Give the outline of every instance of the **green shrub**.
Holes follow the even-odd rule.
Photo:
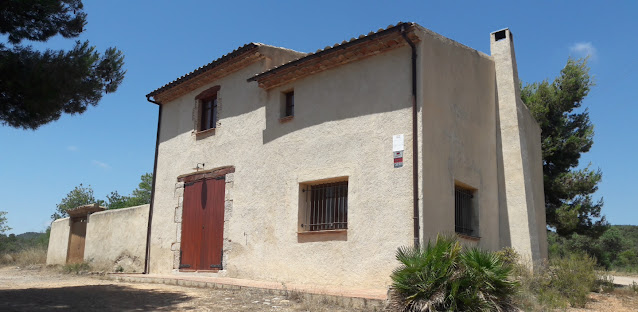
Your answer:
[[[603,273],[599,274],[595,283],[594,291],[599,292],[607,293],[611,293],[615,290],[615,286],[613,282],[614,281],[614,277],[613,276],[606,273]]]
[[[552,274],[551,286],[564,296],[573,307],[584,307],[588,299],[589,293],[595,289],[597,275],[595,271],[596,265],[596,259],[584,254],[581,255],[573,254],[563,258],[554,259],[550,262]]]
[[[91,270],[91,268],[89,264],[85,262],[81,262],[83,263],[77,263],[67,264],[62,267],[62,271],[65,273],[74,274],[79,274],[87,272]]]
[[[516,306],[526,311],[545,311],[553,309],[564,309],[568,307],[568,302],[557,289],[552,288],[552,275],[547,262],[537,264],[533,269],[518,263],[514,265],[513,274],[515,278],[521,285],[520,292],[514,296],[514,301]]]
[[[515,302],[518,307],[528,311],[545,311],[553,309],[564,309],[570,306],[575,307],[584,307],[588,300],[588,296],[591,291],[598,291],[602,290],[606,292],[613,291],[613,279],[606,274],[598,275],[596,271],[596,259],[585,254],[570,254],[563,257],[556,257],[549,262],[539,263],[535,266],[533,271],[522,265],[516,265],[513,271],[516,279],[521,285],[521,292],[515,296]]]
[[[592,237],[584,235],[575,234],[565,237],[560,236],[556,233],[552,231],[548,231],[549,255],[550,259],[558,257],[565,257],[573,253],[586,253],[591,256],[596,258],[598,266],[608,270],[611,269],[620,272],[638,272],[638,226],[626,225],[613,225],[599,237]]]
[[[633,268],[638,267],[638,252],[632,249],[630,249],[622,252],[618,254],[617,261],[614,263],[616,267],[621,268],[626,268],[630,269]]]
[[[394,304],[403,311],[490,311],[508,308],[511,303],[510,298],[516,290],[516,283],[508,280],[511,267],[503,262],[500,257],[493,253],[477,249],[463,249],[458,241],[454,237],[438,236],[435,242],[428,241],[427,246],[417,247],[402,247],[398,249],[396,257],[401,264],[392,274],[392,295]]]
[[[505,263],[511,266],[514,266],[518,264],[520,259],[520,255],[512,248],[510,247],[506,247],[494,253]]]

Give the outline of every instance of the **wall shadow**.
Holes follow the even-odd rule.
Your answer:
[[[409,48],[403,47],[376,56],[360,60],[303,78],[280,87],[269,90],[260,89],[256,82],[247,82],[246,79],[261,69],[261,63],[257,63],[220,81],[213,82],[221,85],[220,93],[222,97],[219,103],[220,131],[236,132],[225,130],[232,128],[246,128],[247,124],[235,124],[228,120],[266,107],[266,126],[263,130],[264,144],[295,131],[333,121],[399,110],[411,107],[411,73]],[[188,94],[163,107],[162,116],[162,129],[159,142],[165,142],[179,135],[192,132],[194,128],[193,114],[195,99]],[[284,124],[280,124],[281,112],[280,106],[282,91],[295,89],[295,118]],[[198,140],[217,135],[215,132],[199,135]],[[257,125],[247,125],[252,128]]]
[[[335,232],[312,233],[314,232],[301,233],[297,235],[297,239],[298,243],[322,242],[331,241],[347,241],[347,231],[339,231]]]
[[[496,149],[498,194],[499,212],[499,225],[500,247],[511,246],[511,237],[509,219],[509,215],[506,194],[506,187],[504,172],[503,145],[500,128],[501,128],[500,121],[500,109],[498,103],[498,87],[495,81],[495,102],[496,107],[495,111],[496,129]]]
[[[41,288],[19,289],[0,290],[0,311],[172,311],[177,309],[177,304],[191,300],[191,298],[183,293],[140,289],[116,285],[91,285],[89,286],[79,286],[55,288]],[[180,310],[189,309],[180,306]]]
[[[307,128],[330,122],[359,117],[397,111],[411,107],[411,63],[409,55],[409,48],[405,47],[383,53],[379,55],[327,70],[290,83],[284,86],[265,91],[266,127],[263,132],[263,142],[266,144],[288,134]],[[282,98],[285,91],[294,90],[294,117],[282,124]],[[391,122],[386,115],[373,120],[379,123],[378,127]],[[374,124],[361,125],[368,130],[375,127]],[[403,122],[407,123],[411,121],[409,114]]]

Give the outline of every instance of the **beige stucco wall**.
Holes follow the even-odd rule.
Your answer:
[[[498,187],[496,175],[495,99],[494,64],[491,57],[466,47],[428,31],[424,31],[421,36],[423,40],[419,49],[420,69],[420,92],[418,98],[422,99],[423,137],[422,155],[423,159],[423,222],[422,229],[424,241],[435,238],[438,233],[454,233],[454,188],[456,183],[476,189],[473,203],[478,215],[478,235],[480,240],[471,243],[486,249],[495,250],[499,248],[498,211]]]
[[[519,98],[516,104],[519,106],[520,130],[523,138],[521,141],[524,145],[525,183],[527,191],[530,195],[528,200],[529,217],[534,219],[534,228],[532,240],[538,245],[538,256],[531,260],[536,261],[548,258],[548,248],[545,206],[542,159],[541,133],[541,129],[529,110]]]
[[[52,222],[51,226],[49,242],[48,247],[46,265],[62,265],[66,264],[67,253],[68,249],[69,236],[70,228],[70,218],[61,218],[63,219],[58,219]]]
[[[96,268],[116,271],[131,272],[142,272],[144,267],[149,204],[127,208],[108,210],[92,214],[88,218],[84,258],[84,260]]]
[[[500,40],[495,40],[495,34],[491,34],[491,52],[494,59],[496,75],[497,105],[497,138],[500,151],[497,156],[500,183],[501,231],[502,246],[511,246],[521,254],[523,260],[528,262],[540,260],[547,257],[547,245],[541,152],[540,129],[533,117],[522,101],[520,95],[520,89],[513,41],[511,33],[507,29],[499,32],[506,36]]]
[[[390,273],[397,265],[394,255],[397,247],[413,244],[412,209],[411,59],[409,47],[405,46],[376,56],[318,73],[268,91],[259,88],[255,82],[247,83],[246,79],[271,67],[276,62],[265,59],[171,101],[163,104],[151,242],[151,273],[167,273],[175,270],[179,262],[182,205],[184,185],[176,180],[179,175],[191,173],[198,163],[205,163],[204,170],[233,165],[236,173],[228,175],[226,182],[224,245],[224,269],[219,275],[281,282],[380,288],[388,287]],[[468,242],[494,251],[502,244],[499,204],[498,150],[495,69],[493,58],[424,30],[419,30],[418,56],[419,78],[418,82],[419,182],[419,199],[422,242],[440,233],[454,233],[454,184],[459,183],[475,188],[480,240]],[[345,236],[312,235],[299,234],[300,183],[343,176],[348,177],[348,230]],[[203,137],[194,134],[195,96],[213,85],[220,85],[218,128]],[[282,93],[293,89],[295,93],[295,118],[283,123],[279,121]],[[396,134],[405,134],[404,167],[393,168],[392,137]]]
[[[284,282],[385,287],[391,270],[396,266],[394,256],[397,246],[412,244],[410,61],[408,48],[402,48],[378,56],[320,73],[270,91],[261,90],[256,83],[246,83],[246,78],[264,69],[265,64],[256,64],[193,92],[163,106],[152,235],[151,273],[167,272],[174,268],[174,254],[170,248],[179,249],[179,226],[174,222],[176,208],[180,206],[179,191],[174,191],[178,175],[191,172],[197,163],[205,163],[206,169],[229,165],[235,166],[232,193],[232,209],[226,215],[226,274],[230,276]],[[348,231],[346,240],[324,237],[317,240],[298,235],[299,183],[347,175],[349,183]],[[217,84],[221,85],[220,127],[209,137],[197,140],[192,133],[194,96],[206,88]],[[291,88],[295,90],[295,118],[287,123],[279,123],[280,93]],[[394,134],[405,134],[404,168],[394,169],[392,153],[392,138]]]

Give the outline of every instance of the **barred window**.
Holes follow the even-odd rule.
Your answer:
[[[348,197],[348,181],[341,181],[329,183],[302,185],[302,192],[305,197],[305,207],[300,212],[304,214],[302,221],[301,227],[303,231],[318,231],[347,229]]]
[[[478,237],[478,234],[475,213],[473,206],[474,190],[456,185],[455,188],[455,232],[460,234]]]

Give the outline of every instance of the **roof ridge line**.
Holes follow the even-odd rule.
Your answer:
[[[254,75],[254,76],[247,79],[248,82],[254,81],[263,76],[269,75],[282,69],[283,68],[294,65],[295,63],[299,63],[307,59],[320,56],[324,54],[340,48],[344,48],[350,45],[353,45],[364,40],[368,40],[382,34],[382,33],[391,31],[405,25],[412,26],[417,25],[412,22],[399,22],[395,25],[390,24],[385,28],[381,28],[376,31],[370,31],[367,35],[361,34],[357,38],[353,37],[349,40],[344,40],[340,43],[337,43],[332,46],[327,46],[314,52],[309,53],[306,55],[260,73]]]

